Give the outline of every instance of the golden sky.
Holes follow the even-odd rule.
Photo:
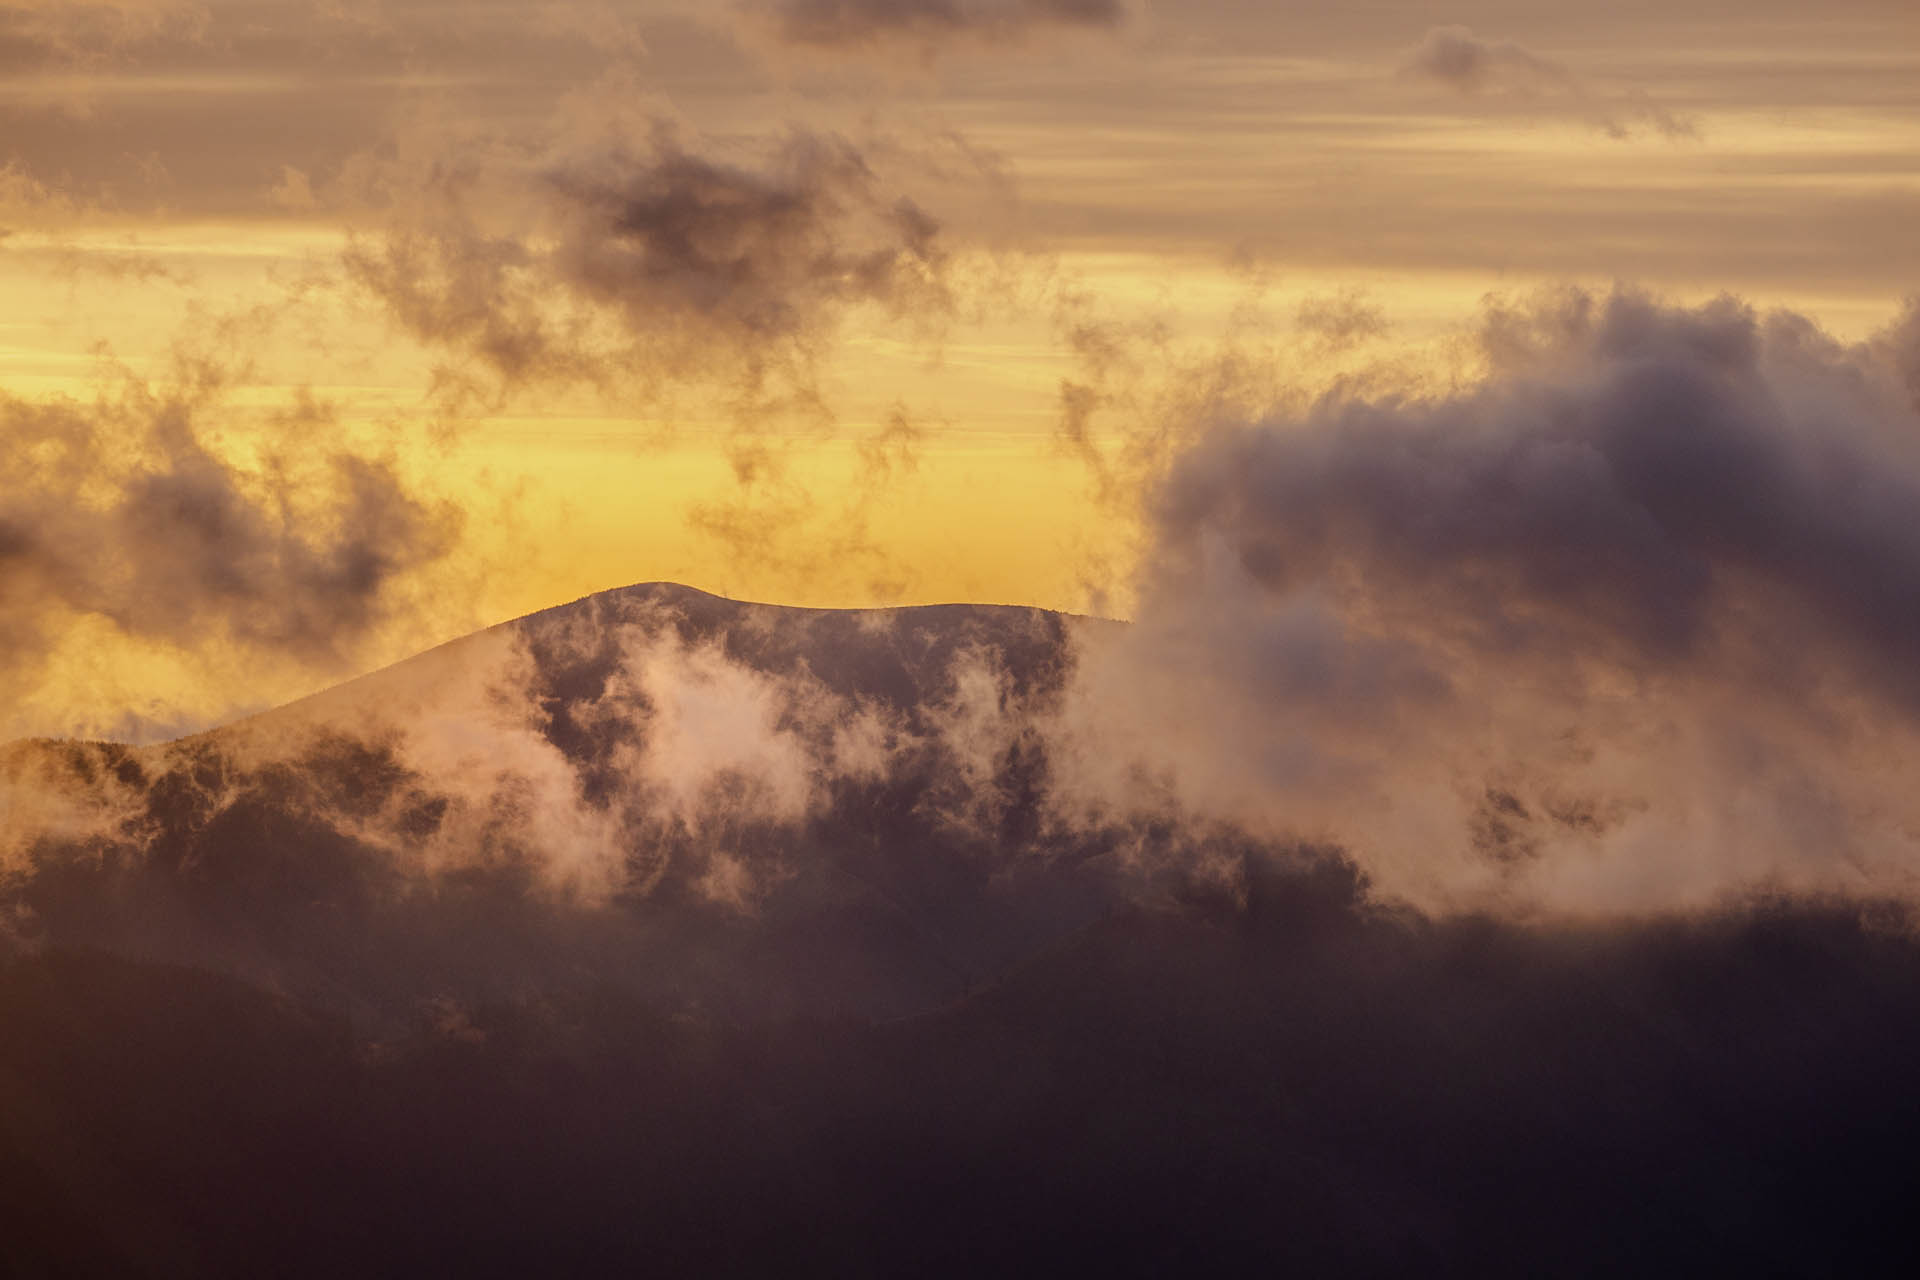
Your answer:
[[[282,700],[485,624],[624,583],[664,578],[762,601],[850,605],[960,599],[1127,613],[1139,503],[1169,448],[1223,415],[1256,415],[1345,384],[1409,396],[1476,377],[1487,300],[1623,282],[1681,303],[1732,293],[1759,309],[1790,308],[1851,343],[1890,325],[1920,273],[1920,9],[1908,0],[1692,0],[1600,6],[1482,1],[1342,7],[1084,0],[584,0],[538,4],[368,0],[0,2],[0,417],[0,734],[162,735]]]

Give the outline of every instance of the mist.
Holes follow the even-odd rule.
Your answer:
[[[1920,1021],[1920,315],[1914,174],[1920,69],[1911,0],[1643,8],[1371,5],[1362,10],[1116,0],[327,0],[0,0],[0,1170],[0,1274],[29,1276],[1598,1274],[1911,1274]]]

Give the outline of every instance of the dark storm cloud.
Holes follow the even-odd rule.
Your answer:
[[[1920,621],[1920,459],[1893,412],[1857,391],[1845,365],[1779,371],[1812,379],[1806,390],[1774,385],[1769,366],[1790,356],[1750,311],[1729,301],[1695,312],[1669,312],[1626,295],[1558,315],[1581,367],[1528,371],[1467,398],[1425,406],[1327,403],[1300,433],[1253,430],[1189,458],[1164,495],[1162,529],[1179,546],[1210,529],[1232,529],[1236,553],[1255,579],[1275,590],[1353,570],[1376,589],[1393,587],[1471,606],[1486,642],[1570,641],[1593,628],[1647,661],[1692,660],[1713,644],[1730,595],[1760,586],[1846,640],[1857,669],[1883,691],[1920,704],[1910,645]],[[1794,400],[1819,394],[1821,412],[1848,415],[1825,423]],[[1496,325],[1489,342],[1511,341]]]
[[[890,189],[861,150],[844,138],[796,130],[773,142],[757,164],[696,151],[667,125],[656,124],[636,136],[620,133],[530,157],[489,156],[438,163],[422,189],[402,193],[388,230],[348,251],[348,268],[416,337],[470,356],[507,385],[546,378],[649,382],[685,376],[736,382],[752,396],[776,373],[804,391],[813,361],[847,308],[871,304],[914,324],[947,310],[946,252],[940,223],[909,196]]]
[[[780,38],[795,45],[823,47],[854,47],[887,41],[933,42],[965,38],[1012,40],[1049,27],[1117,28],[1127,17],[1127,6],[1119,0],[749,0],[745,12],[769,21]]]
[[[1597,91],[1561,63],[1539,55],[1513,40],[1482,38],[1465,26],[1434,27],[1402,60],[1401,73],[1438,82],[1466,95],[1497,95],[1577,114],[1613,137],[1624,138],[1645,127],[1670,138],[1691,137],[1697,132],[1692,122],[1661,107],[1639,92],[1608,94]]]
[[[1864,347],[1844,348],[1795,315],[1760,316],[1731,298],[1688,310],[1623,292],[1604,299],[1569,291],[1532,307],[1490,309],[1479,338],[1490,372],[1476,387],[1428,399],[1331,395],[1304,414],[1216,428],[1176,460],[1151,509],[1153,541],[1135,624],[1084,665],[1079,756],[1123,809],[1150,803],[1129,769],[1166,780],[1166,805],[1342,840],[1390,888],[1418,898],[1446,880],[1587,910],[1609,902],[1674,903],[1775,876],[1787,884],[1907,886],[1920,868],[1913,801],[1888,770],[1920,741],[1920,687],[1912,652],[1920,621],[1920,427],[1897,359],[1902,329]]]
[[[173,386],[155,387],[129,379],[119,394],[89,404],[0,398],[0,597],[6,604],[0,636],[0,667],[13,668],[42,658],[77,614],[103,618],[128,635],[189,647],[229,642],[322,663],[336,662],[354,642],[388,617],[402,579],[450,550],[458,526],[454,511],[417,495],[390,463],[325,444],[313,405],[287,419],[254,466],[243,465],[216,448],[206,420],[224,414],[220,375],[190,368]]]

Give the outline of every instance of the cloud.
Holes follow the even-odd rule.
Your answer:
[[[40,70],[50,67],[89,68],[121,61],[138,48],[164,38],[192,43],[205,35],[213,13],[209,7],[194,0],[11,0],[0,8],[0,36],[4,36],[4,57],[15,69]]]
[[[795,131],[780,142],[765,169],[746,168],[692,153],[668,130],[661,130],[636,155],[621,151],[552,170],[546,177],[564,210],[563,240],[555,259],[560,280],[578,293],[617,310],[629,330],[654,337],[687,328],[742,350],[808,342],[835,308],[857,301],[905,309],[942,300],[939,276],[944,257],[940,224],[908,197],[882,195],[866,158],[845,139]]]
[[[668,596],[596,599],[485,632],[279,711],[147,752],[140,805],[152,810],[185,803],[191,821],[129,823],[121,790],[98,768],[68,775],[27,754],[15,765],[23,832],[70,845],[86,817],[100,814],[92,837],[146,846],[148,859],[175,857],[222,817],[261,805],[367,860],[353,874],[365,884],[438,885],[477,875],[524,872],[529,911],[544,903],[593,908],[614,899],[707,890],[728,909],[748,909],[780,877],[805,823],[826,803],[833,780],[872,775],[875,752],[902,744],[897,718],[816,680],[803,661],[756,662],[740,656],[757,626],[750,606],[727,606],[739,618],[709,635]],[[776,646],[805,642],[805,634],[768,636]]]
[[[408,576],[446,555],[458,537],[458,512],[417,492],[392,462],[330,441],[325,409],[308,399],[260,432],[261,447],[251,461],[223,449],[213,421],[236,427],[243,421],[226,402],[233,387],[227,371],[184,359],[169,381],[157,385],[126,375],[94,401],[0,399],[0,667],[21,681],[84,620],[106,624],[123,636],[184,648],[230,645],[331,669],[401,606]]]
[[[1906,388],[1916,412],[1920,412],[1920,297],[1908,298],[1900,319],[1877,339],[1881,356],[1897,373]]]
[[[128,748],[104,744],[63,744],[57,753],[32,742],[0,745],[0,888],[8,888],[11,877],[30,867],[35,849],[43,845],[77,847],[95,846],[136,833],[149,805],[143,778]],[[18,918],[21,913],[0,904],[0,953],[6,950],[9,917]]]
[[[23,229],[38,231],[61,227],[77,221],[84,211],[83,206],[35,177],[12,159],[0,167],[0,231],[9,238]]]
[[[656,640],[629,652],[624,665],[629,712],[644,705],[651,720],[646,738],[629,763],[630,773],[644,781],[656,804],[669,819],[694,832],[716,816],[736,822],[747,813],[787,825],[803,819],[816,801],[815,776],[818,768],[797,728],[796,715],[817,702],[819,692],[729,660],[723,649],[713,645],[690,648],[669,640]],[[727,877],[737,882],[741,874],[737,864]]]
[[[1302,416],[1222,424],[1179,457],[1151,503],[1152,540],[1134,625],[1084,653],[1074,713],[1063,723],[1061,797],[1124,814],[1158,811],[1346,844],[1386,891],[1432,906],[1498,901],[1568,910],[1677,909],[1746,886],[1911,893],[1920,877],[1920,813],[1896,765],[1920,745],[1920,682],[1910,657],[1920,604],[1920,431],[1900,376],[1872,347],[1843,348],[1794,315],[1762,318],[1731,298],[1688,310],[1624,292],[1601,298],[1570,291],[1528,308],[1492,308],[1480,335],[1490,373],[1473,388],[1426,399],[1327,397]]]
[[[242,971],[288,988],[402,1008],[441,994],[484,1000],[599,975],[670,1002],[763,1015],[826,1007],[902,1011],[934,1005],[969,974],[996,971],[1059,925],[1085,921],[1100,872],[1049,854],[1034,823],[1039,776],[1031,710],[1059,688],[1066,651],[1061,620],[1032,610],[953,607],[861,613],[748,606],[668,586],[600,595],[471,636],[317,696],[192,738],[147,747],[25,741],[0,755],[0,946],[81,945]]]
[[[802,474],[812,445],[779,440],[764,434],[743,434],[730,441],[726,450],[736,486],[724,496],[692,505],[687,522],[696,533],[724,548],[730,567],[773,575],[799,592],[817,591],[824,585],[853,583],[880,601],[899,596],[904,566],[874,533],[873,521],[878,506],[914,483],[928,431],[896,403],[882,423],[851,439],[850,473],[842,484],[810,481]]]
[[[1205,424],[1225,417],[1256,412],[1288,393],[1286,369],[1293,359],[1326,355],[1325,334],[1288,352],[1265,306],[1268,284],[1257,272],[1246,284],[1218,331],[1195,333],[1176,312],[1160,307],[1130,316],[1070,280],[1051,297],[1057,337],[1073,360],[1072,372],[1059,380],[1055,445],[1085,466],[1098,501],[1109,508],[1128,510]],[[1312,335],[1311,321],[1301,329]]]
[[[1045,28],[1116,29],[1126,20],[1129,7],[1120,0],[748,0],[744,12],[769,24],[779,39],[793,45],[840,49],[898,42],[919,43],[927,47],[963,39],[1003,42],[1020,39]]]
[[[1682,308],[1623,290],[1605,297],[1569,290],[1487,307],[1477,333],[1481,378],[1430,394],[1342,388],[1299,410],[1242,416],[1235,400],[1175,397],[1217,411],[1211,427],[1172,436],[1152,489],[1134,622],[1085,625],[1026,611],[914,610],[859,615],[752,607],[667,589],[610,595],[509,627],[148,763],[202,797],[193,813],[289,812],[397,876],[437,884],[518,867],[546,901],[702,903],[752,915],[777,897],[820,840],[945,841],[989,867],[1102,864],[1132,875],[1231,880],[1237,849],[1340,848],[1381,896],[1428,910],[1606,915],[1697,911],[1747,893],[1913,898],[1920,890],[1920,812],[1900,767],[1920,746],[1920,680],[1909,661],[1920,591],[1920,434],[1902,361],[1910,316],[1869,343],[1844,346],[1794,314],[1759,315],[1733,298]],[[126,823],[122,798],[86,796],[24,811],[56,832]],[[151,847],[197,849],[205,816]],[[880,460],[910,431],[875,438]]]
[[[8,854],[18,870],[109,849],[155,867],[194,862],[227,838],[218,831],[262,809],[326,844],[352,849],[358,892],[520,871],[529,899],[588,908],[710,889],[729,909],[747,909],[814,857],[815,822],[826,821],[829,842],[879,821],[962,841],[989,840],[1030,797],[1011,783],[1039,749],[1034,710],[1059,691],[1067,653],[1060,621],[1034,610],[960,607],[853,613],[742,605],[674,587],[605,594],[487,631],[276,711],[200,736],[137,750],[107,745],[23,744],[0,762],[0,798],[12,816]],[[973,854],[993,863],[1032,855],[1031,844],[1020,839]]]
[[[1481,38],[1466,26],[1434,26],[1401,61],[1401,74],[1442,84],[1464,95],[1502,97],[1522,103],[1564,110],[1587,119],[1593,126],[1616,138],[1626,138],[1644,127],[1669,138],[1691,138],[1698,132],[1692,121],[1668,111],[1638,92],[1609,95],[1599,93],[1562,64],[1539,55],[1513,40]]]
[[[1465,26],[1433,27],[1405,57],[1401,66],[1405,72],[1434,79],[1467,93],[1494,87],[1501,81],[1514,79],[1563,84],[1571,83],[1571,75],[1563,66],[1534,54],[1515,41],[1481,39]]]
[[[682,380],[715,382],[751,405],[776,386],[805,402],[812,394],[813,367],[845,311],[871,305],[910,323],[932,321],[948,310],[947,250],[940,222],[910,196],[887,185],[861,148],[836,135],[793,130],[738,158],[693,145],[672,123],[593,125],[590,136],[554,136],[530,148],[477,143],[434,153],[416,184],[407,172],[411,159],[383,172],[393,213],[385,229],[357,241],[345,258],[350,272],[416,338],[459,355],[507,388],[548,379],[652,388]]]
[[[1369,300],[1363,291],[1351,289],[1328,295],[1313,295],[1303,300],[1296,311],[1295,324],[1298,329],[1314,338],[1328,351],[1342,351],[1384,336],[1390,327],[1383,309]]]

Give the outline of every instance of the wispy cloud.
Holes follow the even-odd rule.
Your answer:
[[[0,668],[23,685],[79,618],[95,618],[127,637],[189,648],[228,644],[334,669],[399,607],[409,575],[447,555],[459,536],[460,516],[453,506],[420,493],[391,459],[354,448],[332,432],[326,407],[307,397],[257,429],[258,448],[251,457],[220,447],[216,422],[238,419],[229,402],[234,374],[214,362],[183,357],[171,375],[155,383],[122,373],[92,402],[0,396],[0,643]]]
[[[418,177],[405,161],[381,174],[389,214],[383,228],[358,238],[346,254],[347,271],[412,335],[458,357],[500,391],[531,383],[569,381],[639,389],[690,381],[732,391],[744,407],[767,395],[810,396],[815,366],[847,310],[870,305],[912,324],[936,324],[950,306],[947,244],[940,221],[909,194],[891,186],[861,149],[843,136],[788,130],[746,154],[725,154],[690,141],[679,128],[658,119],[555,136],[532,148],[447,142]]]
[[[1640,92],[1608,93],[1597,89],[1562,63],[1542,56],[1513,40],[1481,37],[1465,26],[1432,27],[1401,62],[1401,74],[1444,85],[1467,97],[1497,98],[1523,106],[1575,115],[1615,138],[1624,139],[1645,128],[1671,139],[1695,137],[1698,129],[1691,119],[1675,114]]]
[[[1050,28],[1116,29],[1127,19],[1130,7],[1121,0],[747,0],[742,11],[768,25],[780,40],[798,46],[843,49],[905,43],[928,49],[965,40],[1011,42]]]

